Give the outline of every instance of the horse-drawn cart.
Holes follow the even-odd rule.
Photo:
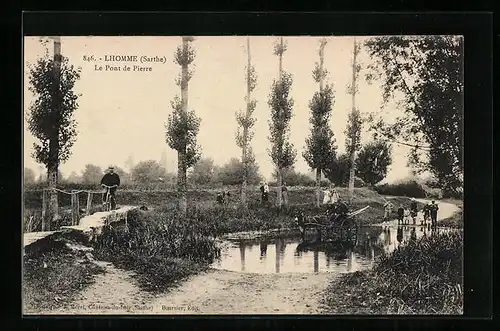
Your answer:
[[[310,217],[300,214],[296,219],[301,235],[303,241],[309,241],[312,233],[313,241],[318,242],[322,241],[341,242],[347,242],[355,244],[357,239],[358,229],[358,224],[353,217],[367,210],[369,206],[365,207],[345,215],[318,215]]]

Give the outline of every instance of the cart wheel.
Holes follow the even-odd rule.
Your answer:
[[[358,226],[356,222],[351,219],[347,219],[342,222],[342,226],[341,226],[344,237],[343,239],[348,242],[352,243],[355,245],[357,241]]]

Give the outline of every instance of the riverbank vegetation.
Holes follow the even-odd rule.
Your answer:
[[[103,268],[94,263],[90,250],[84,250],[87,240],[82,234],[75,232],[67,232],[65,233],[58,233],[42,239],[25,248],[23,260],[23,306],[25,314],[37,314],[60,306],[71,301],[78,292],[92,283],[95,275],[104,272]]]
[[[110,262],[120,268],[134,271],[136,279],[143,290],[150,291],[163,291],[181,279],[205,269],[219,256],[220,250],[216,241],[214,222],[201,222],[190,214],[181,219],[175,209],[160,209],[152,212],[134,211],[129,215],[128,227],[123,226],[107,227],[99,237],[94,245],[96,258]]]
[[[327,312],[333,314],[463,314],[463,232],[457,231],[429,236],[425,236],[417,241],[410,241],[407,245],[397,249],[389,255],[382,255],[376,263],[373,269],[344,275],[332,282],[327,292],[324,300],[327,307]]]

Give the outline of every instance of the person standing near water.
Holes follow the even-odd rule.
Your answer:
[[[427,225],[427,221],[429,220],[430,216],[430,205],[428,202],[423,208],[423,218],[421,226],[422,225]]]
[[[418,212],[417,210],[418,208],[417,203],[415,199],[413,199],[411,200],[410,209],[411,217],[414,225],[416,224],[416,220]]]
[[[288,190],[286,184],[286,182],[283,182],[282,187],[282,192],[283,204],[286,209],[288,206]]]
[[[269,193],[269,187],[267,182],[264,182],[264,199],[265,203],[268,203]]]
[[[269,188],[266,182],[261,182],[260,191],[261,189],[261,200],[263,204],[267,204],[268,200],[268,196]]]
[[[404,224],[410,224],[410,218],[411,214],[409,209],[407,208],[405,208],[404,211]]]
[[[434,200],[432,200],[430,207],[429,206],[430,210],[431,222],[433,228],[437,227],[437,213],[439,209],[438,205],[436,204]]]
[[[386,202],[384,205],[384,219],[383,217],[384,222],[388,220],[391,214],[393,206],[391,202],[387,201]]]
[[[398,216],[398,224],[403,224],[404,218],[404,207],[401,203],[400,207],[399,207],[397,212]]]

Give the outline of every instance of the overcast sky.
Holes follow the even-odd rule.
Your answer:
[[[86,164],[91,163],[103,167],[114,164],[124,168],[127,157],[132,157],[135,162],[151,159],[159,160],[166,151],[168,171],[176,171],[176,151],[170,149],[165,141],[165,122],[172,110],[170,104],[175,95],[180,95],[180,89],[174,81],[181,68],[173,62],[174,51],[181,42],[181,37],[61,37],[62,53],[74,66],[82,68],[81,79],[75,84],[75,92],[82,94],[75,115],[79,132],[69,160],[59,167],[65,177],[74,171],[80,173]],[[197,37],[193,44],[196,52],[194,75],[189,84],[189,107],[202,119],[198,140],[202,148],[204,157],[211,157],[216,164],[222,165],[233,157],[240,157],[241,152],[235,143],[236,124],[235,111],[245,108],[246,83],[244,69],[247,61],[246,37]],[[319,87],[311,77],[315,62],[319,60],[318,51],[319,37],[285,37],[288,47],[283,58],[283,69],[293,75],[292,97],[295,103],[291,125],[291,140],[298,152],[295,170],[305,172],[309,170],[302,156],[306,138],[310,130],[308,102]],[[274,168],[266,150],[270,145],[268,140],[270,111],[267,101],[273,79],[278,76],[278,58],[273,53],[273,44],[278,37],[251,37],[251,54],[258,81],[252,98],[257,99],[255,133],[252,144],[262,175],[269,176]],[[328,82],[334,84],[335,98],[331,123],[340,151],[344,152],[346,120],[351,107],[351,96],[345,92],[352,76],[351,68],[353,37],[327,37],[328,43],[325,49],[325,68],[329,71]],[[125,64],[99,61],[92,63],[83,60],[84,55],[102,58],[106,55],[141,55],[165,57],[166,63],[146,64],[152,68],[152,72],[95,71],[93,66],[109,64],[121,67]],[[382,90],[377,83],[370,85],[364,82],[362,70],[360,77],[357,105],[361,112],[380,112]],[[34,97],[28,90],[27,80],[28,76],[27,63],[33,63],[46,51],[37,37],[26,37],[25,42],[25,79],[24,108],[26,113]],[[391,181],[405,177],[410,173],[406,165],[407,147],[394,145],[393,150],[394,160],[386,180]],[[24,124],[24,165],[39,173],[41,168],[31,157],[34,139]],[[383,113],[387,119],[402,113],[391,104]],[[359,59],[362,65],[370,61],[362,49]],[[365,130],[362,134],[363,143],[370,140],[370,136]],[[48,51],[52,54],[52,43]]]

